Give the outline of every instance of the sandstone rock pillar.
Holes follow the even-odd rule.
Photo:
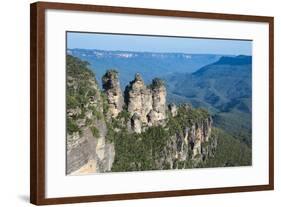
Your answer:
[[[124,100],[121,89],[120,88],[120,84],[118,78],[118,72],[114,70],[108,70],[104,76],[103,75],[102,82],[103,88],[107,96],[108,106],[109,106],[108,109],[109,115],[110,115],[114,118],[122,111],[124,103]]]

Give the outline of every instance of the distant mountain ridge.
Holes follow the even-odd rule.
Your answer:
[[[134,78],[135,73],[141,72],[143,78],[146,83],[148,83],[152,81],[151,77],[156,77],[160,74],[163,76],[175,73],[187,73],[185,72],[191,73],[206,65],[216,62],[223,55],[201,54],[173,53],[145,52],[119,51],[96,50],[96,49],[88,50],[90,49],[68,49],[67,52],[69,54],[89,62],[93,69],[96,74],[98,82],[101,86],[101,78],[104,73],[109,69],[117,69],[120,73],[120,83],[123,90],[127,82]]]
[[[225,65],[238,66],[247,65],[251,65],[252,63],[252,58],[251,56],[239,55],[237,56],[232,57],[226,56],[222,56],[218,61],[213,63],[213,65],[220,66]],[[208,65],[206,66],[201,68],[193,73],[193,75],[197,75],[204,72],[205,70],[209,70],[210,69],[210,65]],[[232,67],[231,69],[236,69]]]
[[[251,64],[252,59],[251,56],[239,56],[235,57],[222,57],[216,62],[205,66],[193,73],[182,73],[174,74],[170,76],[166,76],[166,81],[169,86],[170,92],[189,99],[190,101],[201,100],[203,105],[207,103],[211,105],[211,107],[219,109],[220,111],[224,109],[224,105],[237,99],[247,98],[251,98],[252,91],[251,84],[252,77]]]
[[[87,49],[74,48],[70,49],[67,49],[67,53],[71,55],[79,54],[85,54],[81,56],[87,56],[106,57],[116,57],[131,58],[140,56],[144,57],[148,57],[152,56],[162,58],[166,58],[170,56],[182,57],[183,58],[190,59],[192,55],[193,56],[214,56],[221,57],[226,55],[222,54],[207,54],[209,53],[203,54],[190,53],[178,52],[158,52],[140,51],[136,51],[116,50],[109,50],[91,49]],[[232,57],[234,57],[234,55],[228,55],[226,56]]]

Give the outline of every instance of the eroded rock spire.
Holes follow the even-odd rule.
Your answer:
[[[140,122],[142,126],[149,126],[158,125],[159,121],[166,119],[166,89],[163,81],[157,78],[153,80],[151,85],[147,86],[145,84],[139,73],[137,73],[134,80],[130,82],[130,84],[126,87],[125,94],[125,98],[127,106],[127,109],[130,114],[131,118],[135,117],[133,121],[132,119],[133,126],[135,122]],[[136,132],[141,130],[135,130],[134,126],[131,128]],[[137,116],[139,120],[136,119]]]
[[[108,114],[114,118],[122,111],[124,104],[124,100],[123,95],[121,90],[119,81],[118,76],[118,72],[115,70],[108,70],[104,76],[103,75],[102,82],[103,88],[107,96],[108,106]]]

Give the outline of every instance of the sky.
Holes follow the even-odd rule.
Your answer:
[[[252,41],[247,40],[237,40],[215,39],[204,39],[200,38],[180,37],[152,36],[134,35],[125,35],[93,33],[67,32],[67,48],[70,49],[78,48],[83,49],[114,50],[126,51],[147,52],[177,52],[181,53],[202,54],[211,54],[234,55],[251,55],[252,51]]]

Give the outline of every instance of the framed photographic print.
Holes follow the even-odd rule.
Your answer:
[[[273,100],[273,17],[134,8],[73,4],[40,2],[31,4],[31,92],[30,107],[31,161],[30,188],[31,202],[38,205],[176,196],[267,190],[274,189]]]

